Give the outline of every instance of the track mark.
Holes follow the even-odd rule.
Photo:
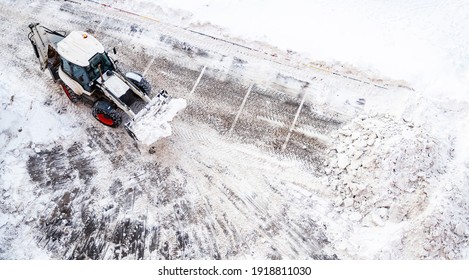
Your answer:
[[[293,121],[290,127],[288,134],[284,143],[282,147],[282,151],[284,151],[286,148],[289,140],[293,131],[297,121],[302,108],[304,104],[307,93],[305,91],[304,93],[301,102],[296,113]]]
[[[99,32],[99,31],[102,27],[105,22],[108,18],[109,17],[106,17],[102,19],[99,24],[95,29],[94,32],[95,34]]]
[[[154,55],[151,60],[147,65],[142,75],[143,76],[145,76],[149,70],[155,60],[155,59]]]
[[[248,89],[248,90],[244,98],[233,123],[229,131],[230,136],[231,135],[234,128],[244,107],[253,87],[256,84],[252,84]]]
[[[190,93],[191,96],[194,92],[195,92],[196,88],[200,82],[201,79],[207,67],[205,65],[202,70],[201,71],[201,72],[196,81],[196,82],[193,87]]]

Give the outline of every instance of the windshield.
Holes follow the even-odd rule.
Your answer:
[[[109,58],[106,53],[98,53],[95,55],[89,60],[90,64],[89,69],[87,69],[89,74],[90,80],[95,81],[100,75],[99,69],[98,65],[101,65],[101,70],[102,74],[103,74],[109,70],[115,70]]]

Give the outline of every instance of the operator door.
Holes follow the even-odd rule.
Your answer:
[[[75,86],[74,88],[70,85],[67,83],[77,94],[82,94],[84,89],[84,91],[91,92],[90,81],[86,68],[81,66],[76,65],[62,58],[61,60],[62,68],[63,72],[76,83],[78,83],[80,88],[82,89],[79,89]]]

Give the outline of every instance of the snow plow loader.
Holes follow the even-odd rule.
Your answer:
[[[151,98],[151,85],[142,75],[133,72],[123,73],[115,66],[117,62],[111,59],[101,43],[89,33],[81,31],[73,31],[68,34],[62,31],[54,31],[35,23],[29,24],[30,32],[28,37],[33,47],[35,54],[39,61],[41,70],[48,69],[54,81],[59,84],[67,97],[74,103],[80,101],[92,107],[92,114],[94,118],[104,125],[111,127],[118,127],[124,119],[128,119],[124,126],[130,136],[139,142],[150,145],[159,139],[171,135],[171,129],[169,123],[177,113],[185,108],[187,102],[183,99],[173,99],[163,90]],[[135,109],[135,104],[144,104],[143,108]],[[113,52],[117,54],[114,47]]]

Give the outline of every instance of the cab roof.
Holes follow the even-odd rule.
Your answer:
[[[59,53],[61,57],[74,64],[85,67],[89,65],[89,59],[97,53],[104,53],[104,48],[100,42],[94,37],[86,32],[80,31],[73,31],[56,45]]]

